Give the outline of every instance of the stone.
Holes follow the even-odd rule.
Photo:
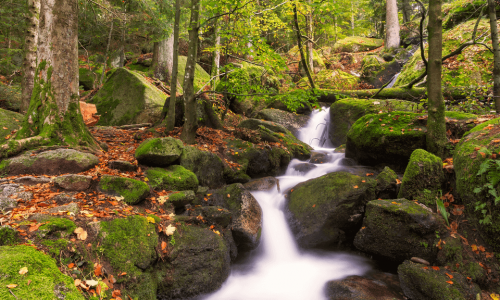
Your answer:
[[[79,86],[83,86],[84,90],[93,90],[95,86],[96,74],[95,74],[90,70],[86,68],[81,68],[80,66],[79,71]]]
[[[38,222],[44,222],[49,220],[53,218],[52,213],[57,213],[61,212],[70,213],[73,215],[77,215],[80,211],[78,204],[73,202],[68,204],[51,208],[43,211],[43,213],[36,213],[32,215],[27,219],[30,220],[35,220]]]
[[[108,167],[112,169],[118,170],[124,172],[136,172],[138,168],[138,166],[126,161],[118,160],[108,161]]]
[[[193,210],[188,212],[190,216],[197,216],[202,215],[207,222],[207,225],[218,225],[226,229],[231,223],[232,217],[232,213],[228,210],[222,207],[216,206],[203,206],[201,207],[197,207]]]
[[[199,182],[196,175],[192,172],[179,165],[173,165],[165,169],[159,168],[153,168],[146,170],[145,174],[152,188],[156,190],[160,190],[181,191],[191,190],[196,192],[198,187]]]
[[[277,133],[281,133],[285,134],[289,132],[285,127],[279,124],[270,121],[266,121],[257,119],[248,119],[241,121],[238,126],[238,128],[244,128],[253,130],[257,130],[262,126],[272,131]]]
[[[367,38],[354,36],[352,37],[347,37],[336,42],[332,49],[333,53],[345,52],[352,53],[363,52],[373,50],[382,46],[384,41],[381,39],[377,39]]]
[[[377,182],[377,194],[378,198],[383,199],[393,199],[397,198],[399,188],[398,183],[398,176],[393,170],[386,166],[382,171],[382,172],[378,174],[376,178]]]
[[[149,186],[145,183],[134,179],[116,176],[103,175],[100,180],[98,186],[99,191],[108,195],[114,196],[118,196],[123,197],[123,201],[130,205],[138,204],[144,200],[149,196],[150,192]]]
[[[19,177],[12,180],[15,184],[16,183],[24,185],[33,185],[50,183],[52,180],[52,179],[45,177],[40,177],[26,176],[22,176],[24,177]]]
[[[397,199],[395,200],[374,200],[367,203],[365,217],[363,221],[362,227],[356,235],[354,241],[354,246],[361,251],[399,263],[416,256],[433,263],[436,259],[438,248],[434,246],[439,240],[436,236],[436,231],[445,230],[444,225],[437,219],[435,215],[411,201],[404,199]]]
[[[329,152],[316,150],[311,152],[311,157],[309,161],[309,163],[316,164],[323,164],[329,162],[331,157],[330,158]]]
[[[248,190],[249,191],[260,191],[269,190],[273,188],[277,183],[277,179],[271,176],[267,176],[262,178],[253,180],[247,183],[243,184],[244,188]]]
[[[278,109],[263,109],[257,113],[255,118],[264,120],[276,123],[282,125],[294,135],[297,136],[302,128],[306,126],[309,120],[309,116],[304,115],[290,112]]]
[[[208,200],[209,205],[224,207],[231,212],[232,216],[231,228],[233,237],[238,247],[239,251],[244,252],[256,249],[260,242],[262,226],[262,210],[259,204],[249,191],[247,191],[241,184],[236,183],[215,191],[211,197]]]
[[[325,286],[325,293],[328,300],[389,300],[404,299],[403,292],[400,286],[398,276],[393,274],[378,272],[372,272],[364,276],[349,276],[341,280],[328,281]]]
[[[315,164],[307,163],[299,163],[293,166],[293,167],[297,172],[304,173],[304,174],[308,172],[317,167]]]
[[[185,146],[180,158],[180,165],[186,169],[194,173],[198,179],[200,185],[206,186],[212,188],[219,188],[225,184],[224,175],[224,163],[216,154],[207,151],[203,151],[191,146]]]
[[[369,55],[364,57],[362,62],[361,77],[360,79],[364,82],[376,88],[381,88],[385,84],[391,80],[394,76],[397,73],[401,70],[401,66],[398,61],[394,60],[386,62],[383,58],[377,55]]]
[[[312,73],[316,73],[320,71],[325,69],[325,64],[322,57],[317,51],[313,49],[313,68]],[[289,50],[287,54],[298,61],[300,58],[300,52],[298,46],[294,46]],[[300,63],[300,69],[302,73],[304,73],[302,65]],[[304,47],[304,51],[305,49],[305,45]]]
[[[323,89],[349,90],[352,90],[357,88],[359,84],[359,78],[355,75],[343,71],[338,69],[334,70],[327,69],[312,75],[314,81],[317,82],[317,87]],[[297,87],[304,89],[309,87],[309,81],[307,77],[304,77],[296,83]]]
[[[403,177],[402,182],[398,196],[398,198],[405,198],[411,200],[416,199],[428,207],[435,207],[436,199],[439,195],[444,177],[442,160],[438,157],[422,149],[416,149],[411,156]]]
[[[176,209],[183,208],[184,208],[185,205],[192,204],[195,199],[195,193],[191,190],[187,190],[189,191],[180,191],[169,194],[169,203],[171,203]]]
[[[481,290],[475,283],[469,283],[463,275],[441,268],[438,270],[428,267],[424,269],[425,265],[413,263],[414,262],[406,261],[398,267],[398,273],[402,289],[405,296],[413,300],[444,299],[471,300],[476,299],[476,295],[481,294]],[[450,274],[454,278],[451,278],[446,274]],[[454,284],[449,284],[450,280]]]
[[[68,174],[70,175],[66,175],[60,176],[55,178],[54,181],[60,188],[71,191],[83,191],[89,188],[92,181],[92,176],[84,175]]]
[[[18,156],[3,160],[0,164],[0,173],[5,172],[7,175],[12,176],[24,174],[47,175],[58,175],[70,173],[78,173],[86,171],[92,168],[98,164],[99,160],[96,156],[92,154],[71,149],[58,149],[56,150],[51,150],[38,153],[32,156],[33,151],[28,151]]]
[[[291,189],[286,195],[285,214],[287,220],[299,246],[303,248],[330,247],[343,242],[347,239],[352,239],[361,225],[364,210],[367,202],[375,198],[375,189],[376,183],[374,179],[353,175],[346,172],[336,172],[300,183]]]
[[[141,143],[137,148],[135,152],[135,157],[140,164],[156,167],[163,167],[168,166],[176,162],[180,157],[183,151],[184,147],[183,143],[179,140],[171,137],[164,138],[154,138],[148,139]]]

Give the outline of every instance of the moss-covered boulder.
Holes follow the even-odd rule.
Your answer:
[[[436,238],[436,231],[445,228],[434,215],[429,211],[415,203],[404,199],[398,199],[396,200],[375,200],[368,202],[362,227],[356,235],[354,240],[354,244],[359,250],[399,263],[414,256],[419,257],[431,262],[435,261],[437,255]]]
[[[257,130],[262,126],[274,132],[286,134],[288,131],[285,127],[279,124],[277,124],[271,121],[267,121],[256,119],[250,119],[252,118],[241,121],[238,125],[239,128],[244,128],[253,130]]]
[[[207,225],[218,225],[223,228],[227,228],[231,224],[232,218],[232,213],[228,209],[218,206],[199,206],[187,212],[191,216],[197,217],[201,215],[207,223]]]
[[[361,224],[365,204],[369,201],[375,199],[375,193],[376,181],[370,178],[364,178],[345,172],[335,172],[299,184],[288,192],[285,212],[287,220],[300,246],[306,248],[331,246],[353,238]]]
[[[196,64],[194,77],[194,81],[193,85],[196,91],[194,92],[197,92],[205,86],[210,80],[211,76],[198,64]],[[178,61],[178,78],[184,78],[185,71],[185,67],[187,62],[187,57],[185,56],[179,56]]]
[[[195,174],[199,181],[200,185],[212,188],[218,188],[224,185],[224,164],[220,158],[214,153],[206,151],[202,151],[194,147],[189,146],[185,146],[181,156],[180,157],[180,165]]]
[[[124,219],[115,219],[111,221],[102,221],[98,224],[99,230],[98,238],[99,242],[99,246],[96,244],[92,247],[100,247],[97,249],[102,249],[103,257],[111,266],[113,270],[107,270],[116,274],[126,273],[121,280],[124,284],[126,291],[122,291],[122,295],[129,295],[134,299],[156,300],[157,282],[161,281],[164,274],[160,268],[153,269],[152,267],[158,257],[155,249],[158,245],[159,239],[155,229],[155,224],[148,222],[147,218],[142,216],[130,216]]]
[[[365,276],[350,276],[340,280],[336,280],[328,281],[325,285],[325,293],[328,300],[400,300],[404,299],[403,292],[400,287],[398,276],[392,274],[372,271]]]
[[[232,217],[231,228],[233,237],[240,251],[247,251],[255,249],[259,245],[260,241],[262,222],[262,210],[259,204],[249,191],[247,191],[241,184],[237,183],[225,187],[216,191],[209,199],[209,204],[226,208],[232,213]]]
[[[103,175],[100,180],[98,186],[99,191],[109,195],[118,196],[123,197],[123,201],[131,205],[137,204],[141,202],[146,199],[150,192],[149,186],[145,183],[134,179],[116,176]]]
[[[168,262],[161,263],[167,272],[168,276],[158,284],[158,299],[184,299],[211,292],[217,290],[229,275],[230,269],[230,260],[229,247],[221,235],[230,234],[228,231],[217,234],[209,229],[181,223],[177,228],[172,237],[173,245],[172,249],[168,252]]]
[[[195,199],[195,195],[194,191],[190,190],[186,191],[178,191],[174,192],[171,194],[169,194],[169,203],[171,203],[176,209],[183,208],[184,208],[184,206],[188,204],[192,204]]]
[[[436,198],[439,194],[444,177],[443,170],[442,160],[438,157],[422,149],[416,149],[410,157],[410,160],[406,168],[398,196],[400,198],[405,198],[410,200],[417,199],[422,203],[429,207],[434,207]]]
[[[277,179],[273,177],[269,176],[253,180],[243,185],[247,190],[252,191],[258,191],[269,190],[273,188],[273,187],[277,185]]]
[[[387,62],[381,57],[377,55],[370,55],[363,58],[362,64],[361,75],[361,80],[375,88],[379,88],[391,80],[394,75],[400,71],[401,67],[399,63],[395,60]]]
[[[303,160],[310,158],[312,147],[305,143],[301,141],[288,131],[286,134],[281,132],[275,132],[263,126],[259,126],[258,131],[262,140],[267,142],[278,143],[286,148],[287,153],[289,153],[293,158],[297,158]]]
[[[81,68],[80,66],[79,71],[79,86],[83,86],[84,90],[93,90],[94,88],[96,77],[95,79],[95,74],[90,70],[86,68]]]
[[[315,85],[319,88],[323,89],[346,90],[352,90],[357,88],[359,81],[358,77],[346,72],[339,70],[324,70],[312,75]],[[297,81],[297,86],[301,88],[309,88],[309,81],[307,77],[303,77],[298,83]]]
[[[12,131],[16,130],[20,130],[19,129],[21,125],[21,121],[23,120],[23,115],[18,113],[0,108],[0,144],[9,136],[11,135]]]
[[[492,166],[496,160],[490,154],[497,154],[500,150],[500,145],[498,142],[500,138],[500,118],[496,118],[477,126],[468,132],[461,140],[455,148],[454,157],[454,168],[456,176],[456,190],[460,198],[465,205],[468,212],[468,220],[472,222],[480,229],[479,231],[491,246],[495,247],[495,251],[500,251],[500,205],[494,205],[495,200],[484,186],[491,181],[488,178],[488,172],[478,175],[481,166],[487,159],[492,159]],[[478,211],[475,207],[480,207],[483,205],[487,212],[483,214],[480,208]],[[478,188],[484,188],[478,194],[473,191]],[[494,188],[498,194],[500,189],[497,185]],[[489,167],[492,172],[497,169],[493,167]],[[480,222],[487,219],[487,222]]]
[[[477,295],[482,293],[480,289],[475,283],[469,283],[467,279],[460,274],[442,268],[437,270],[421,264],[417,264],[409,261],[406,261],[398,267],[398,273],[402,289],[405,296],[413,300],[441,299],[468,300],[477,299]],[[449,281],[453,282],[450,285]]]
[[[472,19],[477,19],[481,13],[482,9],[479,9],[488,1],[484,0],[461,0],[457,1],[453,1],[449,3],[443,4],[443,15],[445,16],[443,20],[443,29],[447,30],[451,29],[459,24]]]
[[[5,246],[14,245],[18,243],[18,232],[13,228],[7,225],[2,225],[4,226],[0,226],[0,246]]]
[[[152,188],[156,190],[161,189],[161,190],[182,191],[188,190],[197,191],[199,182],[196,175],[194,173],[179,165],[173,165],[165,169],[159,168],[154,168],[148,169],[145,173]]]
[[[377,192],[377,197],[383,199],[396,199],[398,192],[398,176],[393,170],[386,166],[376,177],[377,184],[376,188]]]
[[[0,174],[6,174],[10,176],[24,174],[47,175],[59,175],[69,173],[78,173],[86,171],[92,168],[99,163],[99,159],[94,155],[89,153],[77,151],[72,149],[59,149],[46,151],[32,155],[34,151],[28,151],[18,156],[11,158],[2,160],[0,163]]]
[[[363,52],[373,50],[382,46],[383,44],[383,39],[378,39],[359,37],[347,37],[336,42],[332,49],[333,53],[345,52],[352,53]]]
[[[42,238],[50,237],[59,238],[66,238],[73,233],[76,228],[75,223],[71,220],[63,218],[53,217],[47,219],[42,226],[40,226],[37,232],[37,237]]]
[[[360,118],[368,114],[375,114],[379,112],[404,111],[416,112],[419,107],[417,103],[401,100],[377,100],[367,99],[346,98],[337,101],[331,105],[330,110],[329,135],[330,140],[335,147],[346,143],[347,135],[348,132],[354,123]]]
[[[272,122],[282,125],[296,136],[298,136],[300,129],[306,126],[309,120],[308,116],[292,113],[278,109],[265,109],[259,112],[258,112],[255,118]]]
[[[9,289],[5,286],[13,284],[17,286],[11,291],[19,299],[55,299],[78,300],[84,300],[85,298],[75,286],[72,278],[60,272],[56,264],[56,261],[49,256],[36,250],[32,247],[20,245],[22,246],[4,246],[0,247],[0,287],[0,299],[14,299]],[[22,276],[19,271],[23,268],[27,268],[28,272]]]
[[[161,167],[169,166],[177,161],[180,157],[183,152],[184,148],[182,141],[171,137],[167,137],[165,138],[151,138],[146,140],[139,145],[136,149],[135,153],[135,157],[139,163],[150,166]]]
[[[55,178],[54,181],[60,188],[71,191],[83,191],[89,188],[92,181],[92,176],[87,175],[69,174],[67,175],[60,176]]]
[[[147,82],[144,77],[137,73],[123,68],[118,68],[106,81],[106,82],[96,95],[92,98],[91,103],[95,104],[99,115],[101,115],[98,125],[104,125],[113,126],[129,124],[136,124],[154,122],[160,119],[163,105],[167,96],[155,87]]]

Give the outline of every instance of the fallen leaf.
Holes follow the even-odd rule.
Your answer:
[[[472,246],[471,244],[472,251],[476,252],[477,250],[478,252],[478,249],[476,245],[474,243]]]
[[[314,208],[316,206],[315,203],[312,207]]]
[[[441,269],[437,266],[432,266],[432,269],[437,271]]]
[[[165,232],[166,235],[169,236],[173,235],[176,229],[176,227],[171,225],[172,224],[169,224],[166,229]]]
[[[102,276],[102,265],[101,265],[97,263],[93,266],[95,267],[94,272],[95,276]]]
[[[445,273],[451,280],[453,277],[453,275],[446,273]]]
[[[352,187],[355,189],[357,189],[359,187],[356,185]]]
[[[162,241],[161,246],[162,251],[166,249],[167,243],[164,241]]]
[[[230,196],[230,194],[227,194],[228,199]]]
[[[69,263],[67,267],[71,269],[72,268],[76,265],[74,263],[70,263],[70,265]]]
[[[121,296],[121,291],[119,290],[114,290],[112,293],[112,297],[117,297]]]
[[[92,286],[90,287],[96,286],[98,285],[98,281],[94,280],[87,280],[85,281],[87,285]]]
[[[19,274],[23,275],[27,273],[28,271],[27,267],[24,267],[20,269]]]
[[[147,220],[149,223],[153,223],[154,224],[155,223],[155,219],[152,217],[148,216],[147,219]]]
[[[74,283],[75,286],[79,286],[82,282],[80,279],[76,279],[75,278]]]
[[[500,300],[500,295],[492,293],[491,295],[490,293],[490,297],[494,300]]]
[[[5,286],[8,287],[6,288],[12,289],[18,286],[16,285],[18,284],[10,284]]]
[[[446,281],[447,283],[451,285],[454,284],[453,281]]]

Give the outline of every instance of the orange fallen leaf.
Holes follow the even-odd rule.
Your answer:
[[[69,263],[67,267],[71,269],[72,268],[76,265],[74,263],[70,263],[70,265]]]
[[[315,203],[312,207],[314,208],[316,206]]]
[[[97,263],[94,266],[95,270],[94,268],[94,272],[95,276],[102,276],[102,265],[101,265]]]
[[[446,281],[447,283],[451,285],[454,284],[453,281]]]
[[[166,249],[167,243],[164,241],[162,241],[161,246],[162,251]]]
[[[437,271],[441,269],[437,266],[432,266],[432,269]]]
[[[445,273],[451,280],[453,277],[453,275],[446,273]]]
[[[75,287],[76,286],[80,286],[82,282],[80,279],[75,279],[74,282]]]
[[[356,185],[352,187],[355,189],[357,189],[359,187]]]
[[[77,238],[81,240],[86,240],[87,236],[87,233],[83,228],[79,227],[74,230],[75,235],[76,234],[77,234]]]

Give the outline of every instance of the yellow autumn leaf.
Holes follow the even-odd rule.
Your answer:
[[[10,284],[5,286],[7,286],[7,288],[12,289],[18,286],[16,285],[18,284]]]
[[[144,178],[144,181],[147,182],[150,180],[148,178]]]
[[[500,295],[492,293],[491,295],[490,293],[490,297],[494,300],[500,300]]]
[[[20,269],[19,274],[23,275],[27,273],[28,271],[27,267],[24,267]]]
[[[152,217],[148,216],[147,219],[147,220],[149,223],[153,223],[154,224],[155,223],[155,219]]]
[[[161,196],[158,198],[158,202],[161,204],[163,204],[167,201],[169,197],[167,196]]]
[[[168,225],[166,229],[165,228],[165,233],[168,237],[169,236],[173,235],[176,229],[177,228],[171,225]]]

